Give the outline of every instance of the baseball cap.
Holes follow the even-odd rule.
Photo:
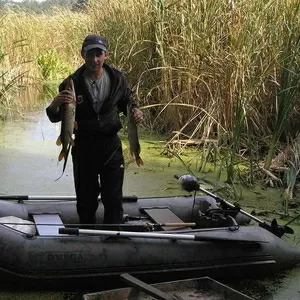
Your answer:
[[[95,48],[98,48],[104,51],[107,51],[108,49],[108,44],[107,40],[103,37],[99,35],[95,34],[89,34],[84,40],[82,46],[82,50],[85,51],[85,52]]]

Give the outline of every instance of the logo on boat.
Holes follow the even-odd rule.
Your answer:
[[[36,263],[34,264],[40,265],[52,263],[64,263],[68,262],[77,263],[85,262],[86,260],[86,253],[84,252],[71,253],[71,252],[47,252],[42,254],[40,253],[32,254],[30,258],[31,262]]]
[[[73,253],[67,252],[61,253],[57,253],[53,252],[55,253],[48,253],[46,256],[48,261],[51,262],[60,262],[64,261],[81,262],[86,260],[85,258],[85,254],[83,253]]]

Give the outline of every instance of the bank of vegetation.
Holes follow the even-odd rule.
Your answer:
[[[187,1],[171,0],[129,0],[115,1],[91,0],[84,2],[84,9],[74,9],[73,4],[63,8],[58,6],[44,13],[6,7],[2,9],[0,21],[0,51],[1,79],[0,102],[2,109],[14,109],[15,96],[19,90],[32,85],[41,86],[43,82],[57,80],[65,76],[81,64],[80,49],[82,40],[86,34],[95,32],[106,36],[111,43],[110,62],[127,73],[129,82],[136,92],[139,105],[145,111],[147,118],[145,124],[147,128],[167,135],[166,151],[172,155],[180,155],[185,148],[192,145],[200,148],[198,171],[204,171],[208,162],[213,164],[217,170],[225,170],[227,183],[233,183],[238,177],[244,184],[252,184],[258,177],[271,185],[284,185],[287,199],[292,199],[300,168],[299,155],[300,43],[300,4],[298,0],[247,1],[243,0],[191,0]],[[244,166],[242,176],[240,168],[242,162]]]

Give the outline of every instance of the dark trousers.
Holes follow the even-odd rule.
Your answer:
[[[123,195],[122,191],[124,178],[124,161],[121,142],[119,137],[116,135],[111,137],[94,137],[92,136],[76,139],[75,145],[72,149],[73,167],[75,187],[77,199],[77,211],[81,224],[92,224],[96,223],[96,213],[98,206],[98,197],[101,192],[101,199],[104,206],[104,224],[118,224],[122,222],[123,210],[122,203]]]

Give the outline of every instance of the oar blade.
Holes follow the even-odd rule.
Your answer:
[[[281,237],[285,234],[287,233],[290,234],[294,234],[294,230],[290,227],[286,225],[282,225],[284,226],[278,224],[276,219],[273,219],[271,223],[272,224],[270,224],[266,222],[260,223],[259,226],[271,232],[276,235],[276,236]]]
[[[294,230],[290,227],[286,225],[281,226],[284,228],[285,233],[292,234],[294,234]]]

